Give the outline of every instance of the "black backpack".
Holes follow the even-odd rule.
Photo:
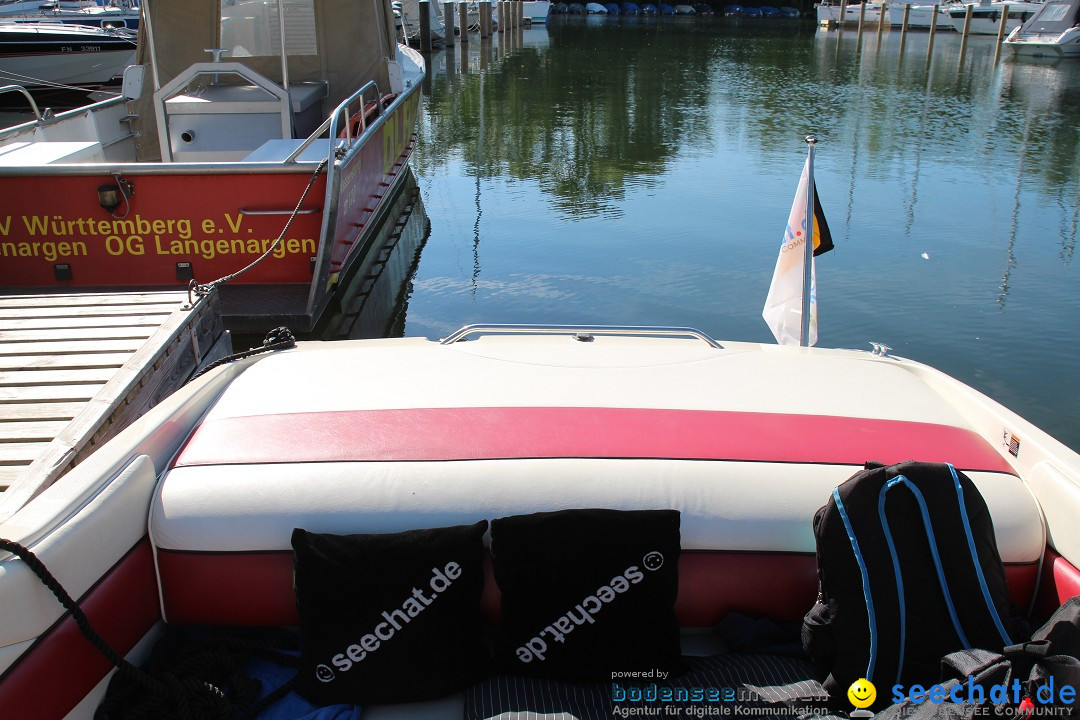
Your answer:
[[[911,461],[887,467],[872,463],[836,488],[814,519],[819,585],[818,601],[803,620],[803,645],[836,707],[848,706],[846,692],[853,682],[864,677],[877,686],[876,710],[889,704],[892,685],[932,684],[939,679],[941,658],[954,651],[973,648],[1000,649],[1013,643],[1006,579],[987,505],[971,480],[950,465]]]

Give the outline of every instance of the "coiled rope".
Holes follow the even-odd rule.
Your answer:
[[[144,671],[126,660],[95,631],[83,611],[61,584],[33,552],[18,542],[0,538],[0,549],[19,557],[51,592],[69,613],[83,635],[118,671],[111,682],[105,700],[95,713],[95,720],[228,720],[235,717],[250,719],[292,690],[291,680],[259,701],[260,683],[243,672],[242,661],[257,655],[287,665],[297,666],[296,658],[270,649],[281,640],[275,637],[230,636],[224,635],[167,653],[169,668],[153,668],[153,672]]]
[[[296,343],[294,336],[287,327],[282,326],[271,330],[264,339],[262,345],[223,357],[209,364],[191,377],[188,381],[189,382],[218,366],[261,353],[284,349],[289,349],[295,347]]]

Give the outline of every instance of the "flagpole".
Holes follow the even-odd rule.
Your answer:
[[[802,308],[800,338],[800,346],[805,347],[809,345],[812,270],[813,261],[815,216],[814,211],[815,204],[814,193],[814,170],[813,165],[815,145],[817,141],[816,135],[807,135],[805,139],[808,145],[807,170],[808,178],[806,198],[806,241],[804,247],[804,257],[802,299]]]

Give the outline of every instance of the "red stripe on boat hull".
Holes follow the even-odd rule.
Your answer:
[[[292,552],[240,553],[197,553],[159,550],[159,563],[168,622],[173,623],[237,625],[294,625],[299,622],[292,585]],[[797,621],[814,605],[817,589],[816,558],[811,554],[781,553],[693,552],[682,552],[679,565],[679,592],[675,610],[683,627],[710,627],[731,611],[785,621]],[[1026,608],[1034,588],[1037,563],[1006,565],[1011,600]],[[500,596],[488,563],[482,604],[488,621],[498,622]]]
[[[570,457],[577,458],[660,458],[859,465],[870,459],[891,463],[914,459],[931,462],[950,462],[962,469],[1013,473],[1011,466],[980,436],[970,430],[928,423],[841,417],[742,412],[623,408],[498,407],[490,408],[435,408],[271,414],[205,421],[178,458],[176,466],[341,461],[416,461]]]
[[[66,615],[50,629],[0,677],[0,714],[6,718],[62,719],[107,675],[113,667],[105,658],[80,632],[70,614]],[[160,619],[157,589],[155,581],[152,552],[148,539],[143,539],[78,601],[94,629],[122,655],[130,651]]]

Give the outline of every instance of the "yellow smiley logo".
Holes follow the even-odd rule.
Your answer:
[[[860,678],[849,687],[847,695],[850,702],[855,708],[864,709],[872,705],[876,698],[876,688],[871,682],[864,678]]]

